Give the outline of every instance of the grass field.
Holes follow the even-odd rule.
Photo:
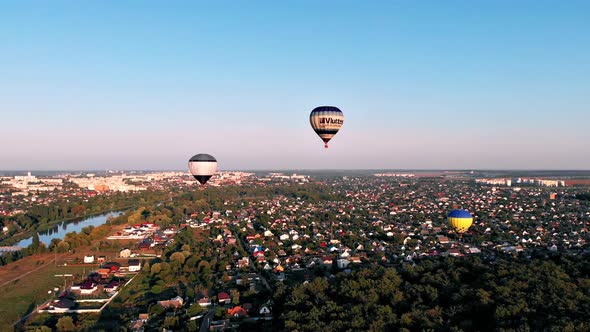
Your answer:
[[[0,331],[13,331],[12,325],[28,313],[32,311],[39,305],[51,298],[55,298],[55,294],[47,294],[57,286],[62,292],[64,283],[64,277],[58,277],[54,275],[72,274],[76,276],[74,281],[78,282],[82,280],[82,276],[96,269],[98,265],[71,266],[83,258],[84,254],[104,255],[110,260],[117,260],[119,250],[111,250],[98,252],[94,249],[99,240],[97,238],[90,246],[76,248],[75,253],[66,253],[54,255],[53,253],[41,254],[26,257],[13,263],[0,267]],[[127,246],[134,248],[138,241],[122,241],[120,247]],[[109,234],[124,228],[125,224],[110,227]],[[68,287],[73,282],[72,277],[67,277]],[[54,259],[58,260],[57,265],[69,264],[70,266],[55,266]]]
[[[75,266],[55,266],[54,257],[60,265],[74,257],[82,258],[85,252],[81,249],[82,253],[70,254],[42,254],[26,257],[18,261],[0,268],[0,331],[12,331],[12,324],[16,322],[26,314],[30,312],[38,305],[55,296],[55,294],[47,294],[57,286],[62,292],[64,283],[64,277],[56,277],[55,275],[71,274],[76,275],[75,280],[71,277],[65,277],[69,287],[73,281],[80,281],[84,273],[88,274],[92,270],[96,269],[97,265]]]
[[[84,271],[88,272],[89,268],[79,267],[61,267],[50,264],[46,266],[12,282],[0,288],[0,330],[5,331],[12,331],[12,325],[26,314],[35,309],[36,306],[55,296],[55,294],[48,294],[48,291],[56,287],[63,291],[64,278],[54,276],[57,274],[68,274],[81,275]],[[72,278],[68,278],[70,284]]]

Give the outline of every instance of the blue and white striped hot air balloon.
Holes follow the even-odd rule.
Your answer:
[[[322,106],[314,108],[310,115],[310,122],[312,127],[316,133],[325,143],[325,148],[328,148],[328,142],[330,141],[343,125],[344,116],[341,110],[333,106]]]

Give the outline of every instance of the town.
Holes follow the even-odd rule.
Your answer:
[[[164,201],[129,208],[104,225],[84,230],[89,243],[99,241],[90,252],[73,233],[53,243],[36,245],[64,255],[61,266],[88,266],[87,271],[64,279],[64,286],[55,288],[50,296],[21,324],[28,327],[43,326],[74,313],[92,315],[87,321],[106,328],[122,326],[138,331],[162,327],[174,329],[186,323],[194,330],[223,330],[251,326],[272,330],[276,295],[281,284],[292,285],[308,283],[318,277],[329,277],[340,272],[347,274],[377,265],[393,268],[439,257],[478,257],[488,262],[507,257],[535,258],[556,254],[575,256],[588,253],[590,206],[589,201],[576,198],[588,191],[583,187],[520,186],[467,177],[463,174],[378,173],[361,176],[314,177],[309,175],[260,174],[232,172],[214,178],[210,187],[194,191],[194,182],[177,173],[135,174],[132,180],[146,186],[136,194],[153,191],[176,189],[176,195]],[[474,215],[474,223],[465,234],[458,234],[447,224],[446,215],[454,208],[466,209]],[[109,190],[97,190],[98,183],[113,183],[111,177],[85,176],[83,186],[73,192],[107,197],[121,188],[109,185]],[[67,196],[68,181],[63,181],[61,189],[52,189],[52,200]],[[15,224],[13,212],[2,217],[4,232]],[[16,207],[12,200],[4,200],[3,209],[27,209],[26,205]],[[4,198],[12,191],[25,189],[4,186]],[[32,189],[28,197],[40,194]],[[129,314],[120,317],[121,309]]]

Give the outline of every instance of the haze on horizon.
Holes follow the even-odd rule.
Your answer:
[[[310,1],[287,2],[265,1],[168,2],[134,1],[124,2],[20,1],[0,4],[0,116],[2,132],[0,170],[185,169],[189,157],[202,151],[214,155],[223,169],[590,169],[589,134],[590,76],[590,2],[510,1],[405,2],[401,1]],[[344,125],[326,150],[309,125],[309,112],[318,105],[335,105],[345,113]]]

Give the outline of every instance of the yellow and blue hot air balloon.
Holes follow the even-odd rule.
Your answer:
[[[470,226],[472,225],[473,221],[473,217],[469,211],[456,209],[452,211],[448,214],[448,220],[450,224],[457,233],[462,234],[467,231]]]

